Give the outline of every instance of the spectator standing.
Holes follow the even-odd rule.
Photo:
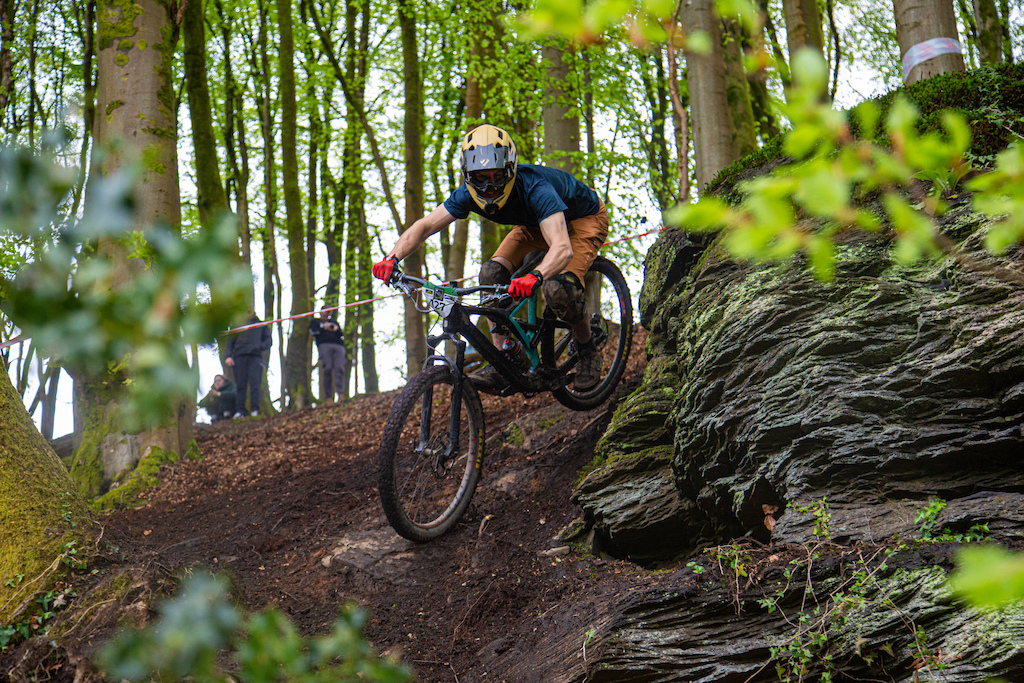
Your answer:
[[[208,394],[198,403],[210,416],[212,423],[233,417],[236,410],[236,402],[237,394],[235,385],[223,375],[217,374],[214,378],[213,384]]]
[[[248,397],[250,414],[254,416],[259,413],[264,361],[264,353],[272,348],[272,337],[269,325],[262,325],[260,320],[254,313],[250,313],[250,317],[244,330],[240,332],[229,332],[225,348],[226,357],[225,365],[233,368],[237,391],[236,416],[247,416],[246,398]]]
[[[323,395],[325,402],[333,403],[336,392],[340,399],[345,394],[347,356],[342,329],[327,309],[321,309],[320,318],[315,318],[311,321],[310,332],[316,342],[323,376]]]

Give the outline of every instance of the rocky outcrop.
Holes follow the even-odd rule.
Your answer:
[[[582,480],[576,495],[610,552],[650,564],[698,548],[710,537],[722,541],[745,534],[764,541],[801,542],[813,538],[814,507],[827,503],[832,540],[845,542],[920,535],[915,517],[933,498],[949,502],[939,522],[960,531],[986,522],[998,538],[1021,538],[1024,484],[1022,420],[1024,416],[1024,288],[988,271],[964,269],[950,259],[910,266],[895,262],[882,239],[851,241],[841,247],[834,282],[818,283],[800,262],[742,266],[711,251],[696,263],[699,248],[680,232],[668,230],[648,256],[650,267],[640,304],[641,319],[650,327],[649,368],[642,387],[620,408],[598,450],[607,463]],[[946,220],[975,230],[964,244],[981,268],[1016,267],[1015,259],[986,256],[978,245],[984,228],[963,203]],[[1000,501],[980,507],[963,499]],[[637,487],[656,492],[654,496],[636,495]],[[665,533],[664,521],[671,520],[674,533]]]
[[[648,367],[642,386],[620,405],[598,448],[598,464],[574,490],[596,549],[649,566],[669,566],[699,549],[745,537],[776,547],[807,547],[824,539],[848,548],[859,543],[886,543],[895,548],[941,530],[948,539],[972,533],[1019,546],[1024,535],[1024,289],[1019,252],[995,258],[981,248],[986,225],[964,199],[943,219],[945,234],[960,236],[961,257],[910,265],[895,261],[884,238],[855,236],[839,245],[835,280],[816,282],[803,262],[740,264],[674,230],[666,230],[650,253],[639,313],[649,332]],[[1024,619],[1020,610],[982,615],[951,599],[945,581],[948,568],[919,558],[900,571],[872,577],[811,647],[813,628],[794,625],[794,610],[810,623],[830,608],[820,605],[808,615],[804,587],[798,580],[745,605],[738,589],[732,606],[701,591],[678,590],[636,597],[603,626],[582,680],[709,681],[795,680],[832,669],[851,680],[914,680],[928,666],[949,681],[977,681],[993,675],[1024,675]],[[854,595],[826,588],[827,578],[814,589],[832,595]]]
[[[766,683],[773,681],[866,681],[975,683],[986,680],[1019,680],[1024,667],[1024,606],[990,612],[970,608],[951,594],[945,577],[954,547],[950,543],[897,549],[881,546],[819,544],[771,547],[737,543],[709,549],[683,568],[670,573],[650,574],[620,591],[583,592],[546,612],[533,632],[500,639],[483,647],[478,654],[485,669],[500,673],[500,680],[564,683],[639,681],[654,683],[689,681],[704,683]]]

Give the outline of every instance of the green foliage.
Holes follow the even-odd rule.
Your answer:
[[[962,548],[957,557],[957,567],[950,579],[952,589],[979,608],[1001,608],[1024,599],[1024,554],[1010,551],[998,545],[983,545]]]
[[[601,35],[622,25],[624,19],[632,40],[639,44],[666,41],[668,34],[665,28],[677,6],[676,0],[594,0],[587,2],[583,0],[537,0],[532,9],[519,19],[519,23],[526,39],[534,39],[555,35],[585,42],[596,42]],[[719,16],[737,19],[750,29],[760,22],[758,6],[749,0],[714,0]],[[700,33],[687,36],[686,49],[705,54],[708,50],[706,34]]]
[[[32,614],[11,623],[0,624],[0,651],[4,651],[22,641],[29,638],[46,635],[50,628],[50,623],[59,611],[68,606],[70,599],[78,595],[61,582],[51,590],[41,592],[35,597]],[[19,583],[24,579],[24,575],[20,574],[16,577]],[[9,580],[6,584],[15,587],[15,583]]]
[[[831,539],[831,516],[826,498],[823,496],[821,500],[807,506],[794,506],[794,510],[803,514],[811,513],[814,518],[813,532],[814,536],[823,541],[827,541]]]
[[[144,681],[154,679],[165,681],[189,680],[198,683],[226,683],[231,680],[249,683],[276,683],[280,681],[307,683],[363,680],[394,683],[411,679],[407,668],[390,659],[379,658],[360,633],[366,618],[362,612],[347,607],[328,635],[311,638],[302,636],[284,614],[272,608],[253,615],[244,615],[228,600],[225,581],[205,574],[195,574],[186,581],[179,596],[160,605],[158,621],[146,629],[125,632],[101,649],[97,658],[98,665],[114,680]],[[221,665],[225,655],[231,660],[232,670],[227,672]]]
[[[1000,217],[1000,221],[986,234],[986,247],[995,253],[1002,253],[1011,245],[1020,241],[1024,236],[1024,145],[1017,143],[997,156],[995,170],[972,180],[968,184],[968,188],[978,193],[974,200],[975,207],[984,214]]]
[[[919,109],[907,98],[897,96],[883,113],[875,103],[865,103],[849,114],[834,110],[820,97],[825,80],[821,59],[805,51],[794,62],[795,85],[784,111],[794,126],[781,143],[782,152],[792,159],[769,175],[738,183],[739,198],[735,206],[720,198],[706,196],[695,205],[678,207],[669,218],[691,231],[724,231],[723,244],[733,256],[744,259],[777,260],[804,253],[818,279],[831,280],[834,268],[834,237],[841,231],[852,229],[876,232],[886,226],[894,236],[894,256],[905,263],[940,254],[943,247],[933,219],[945,210],[944,198],[972,169],[967,159],[972,134],[963,116],[953,111],[942,112],[939,130],[922,128]],[[974,209],[997,220],[988,242],[993,249],[1004,248],[1024,236],[1024,192],[1021,181],[1024,153],[1019,143],[998,156],[996,169],[969,182],[968,188],[976,193]],[[880,195],[881,218],[865,200]],[[917,184],[922,177],[934,181],[930,196]],[[852,129],[859,131],[860,138],[852,136]]]
[[[936,498],[931,500],[927,506],[918,512],[914,522],[920,525],[921,537],[924,540],[931,540],[934,527],[937,522],[937,517],[946,508],[946,501],[940,498]]]
[[[252,276],[236,265],[237,237],[232,221],[223,221],[214,229],[183,240],[166,227],[149,227],[140,232],[135,231],[133,188],[136,177],[131,168],[92,182],[86,210],[81,220],[62,220],[61,210],[68,197],[72,174],[54,164],[51,156],[33,154],[27,149],[7,148],[0,150],[0,236],[43,243],[31,260],[12,276],[0,277],[0,308],[50,356],[59,357],[66,368],[94,376],[123,372],[130,400],[121,406],[120,415],[128,427],[160,423],[181,395],[195,395],[198,378],[190,370],[181,345],[211,342],[243,306]],[[196,287],[204,283],[217,288],[216,300],[200,303]]]
[[[989,532],[988,524],[976,524],[971,526],[966,533],[957,533],[945,528],[938,532],[935,531],[938,516],[946,508],[946,501],[940,498],[929,500],[928,505],[917,513],[915,523],[920,524],[921,540],[926,541],[964,543],[979,542],[985,540]]]

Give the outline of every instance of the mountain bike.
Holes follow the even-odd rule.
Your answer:
[[[381,503],[391,526],[402,536],[417,543],[432,540],[452,530],[467,509],[482,473],[485,440],[483,408],[477,390],[464,372],[469,344],[509,382],[500,395],[552,393],[559,402],[573,410],[587,410],[599,406],[611,395],[624,373],[632,338],[632,303],[626,281],[615,264],[598,256],[587,275],[588,307],[592,337],[605,365],[599,384],[582,392],[572,386],[579,354],[569,325],[541,306],[537,296],[515,301],[508,293],[508,286],[497,284],[460,288],[451,283],[437,284],[396,271],[388,283],[418,301],[416,289],[423,288],[427,309],[442,319],[442,333],[427,337],[428,354],[422,371],[412,378],[396,399],[384,429],[378,463],[378,480]],[[484,315],[501,331],[518,342],[530,362],[521,367],[470,321],[470,316]],[[461,298],[481,293],[479,304],[462,303]],[[450,358],[440,351],[446,341],[455,354]]]

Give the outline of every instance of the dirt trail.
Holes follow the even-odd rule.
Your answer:
[[[200,428],[197,439],[204,459],[175,464],[151,492],[149,505],[107,516],[105,536],[121,546],[135,562],[150,561],[172,570],[198,565],[229,573],[250,609],[279,605],[306,634],[324,631],[333,622],[341,605],[353,600],[371,613],[366,635],[383,651],[396,650],[415,668],[418,681],[504,680],[505,673],[487,671],[488,655],[518,647],[529,658],[529,637],[557,614],[562,621],[583,618],[558,608],[582,591],[614,590],[631,566],[573,552],[563,556],[550,553],[556,535],[580,513],[568,499],[576,472],[593,458],[594,446],[610,417],[612,404],[581,414],[563,409],[546,394],[528,399],[483,397],[488,441],[485,474],[467,515],[454,533],[424,546],[400,539],[386,523],[375,490],[377,449],[383,424],[395,396],[394,392],[272,418],[239,420]],[[638,335],[619,395],[623,396],[638,383],[643,367],[643,335]],[[518,445],[505,441],[514,422],[527,440]]]

